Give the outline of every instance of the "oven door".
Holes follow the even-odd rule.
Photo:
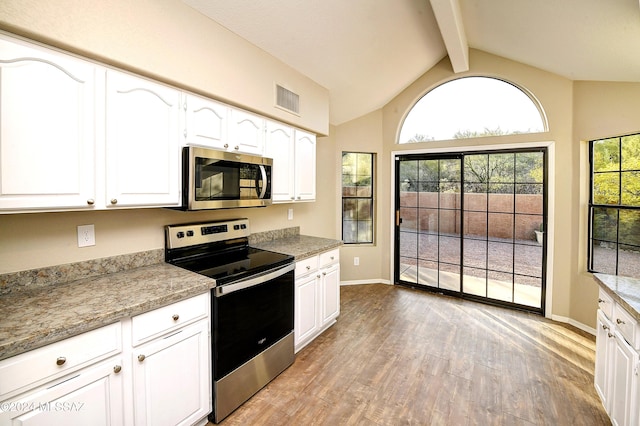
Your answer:
[[[263,206],[271,204],[271,177],[272,159],[266,158],[225,152],[193,147],[185,147],[183,165],[186,173],[184,177],[185,183],[186,206],[190,210],[221,208],[248,207]]]
[[[213,346],[213,360],[214,380],[221,379],[292,332],[294,325],[294,263],[253,278],[220,286],[213,289],[212,306],[214,339]]]

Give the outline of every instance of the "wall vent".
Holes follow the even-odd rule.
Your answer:
[[[276,105],[281,108],[289,112],[291,112],[297,115],[299,114],[299,95],[277,84],[276,85]]]

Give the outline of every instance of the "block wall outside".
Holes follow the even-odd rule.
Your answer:
[[[465,213],[463,226],[465,235],[471,235],[481,237],[513,239],[515,231],[515,240],[535,240],[534,230],[538,230],[542,221],[543,205],[542,194],[464,194],[464,207]],[[460,211],[461,205],[460,194],[450,193],[434,193],[400,192],[402,227],[406,229],[414,229],[421,232],[438,232],[446,234],[460,234]]]

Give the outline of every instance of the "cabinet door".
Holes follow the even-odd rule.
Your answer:
[[[273,159],[272,180],[272,196],[273,202],[290,202],[294,200],[294,132],[293,128],[274,122],[268,120],[267,125],[265,148],[265,156]]]
[[[258,155],[262,155],[264,146],[264,130],[265,122],[264,118],[258,116],[250,113],[235,109],[231,109],[231,119],[229,123],[229,149],[233,151],[248,153]]]
[[[631,426],[630,420],[631,416],[632,378],[635,373],[634,369],[636,361],[637,355],[628,343],[624,339],[620,333],[616,332],[615,337],[616,343],[613,351],[611,377],[612,382],[610,402],[611,409],[610,413],[610,417],[614,425],[627,425]]]
[[[107,207],[130,206],[174,206],[180,204],[180,141],[179,132],[180,110],[180,92],[172,88],[126,74],[109,70],[107,76],[106,119],[106,184],[107,192],[106,203]]]
[[[54,425],[76,426],[95,425],[124,425],[124,413],[122,359],[118,357],[107,362],[86,368],[75,373],[36,389],[25,396],[0,403],[3,408],[0,412],[0,425],[16,424],[27,426]]]
[[[229,110],[228,106],[203,98],[188,93],[185,97],[185,111],[186,115],[185,126],[185,136],[187,145],[191,145],[202,146],[210,148],[225,150],[229,147],[227,135],[227,130]]]
[[[208,321],[204,320],[179,330],[167,336],[155,340],[136,349],[133,354],[134,372],[134,415],[136,424],[160,426],[191,425],[204,418],[211,410],[211,391],[210,385],[212,378],[209,366],[209,344]]]
[[[316,197],[316,137],[312,134],[296,130],[295,135],[295,199],[302,201],[313,201]]]
[[[604,407],[607,412],[610,412],[610,372],[613,347],[615,344],[613,337],[612,323],[607,319],[602,310],[598,310],[597,319],[596,353],[595,368],[595,387],[602,401]]]
[[[322,294],[322,324],[323,326],[337,318],[339,314],[340,306],[340,283],[339,264],[334,264],[321,270],[322,280],[321,290]]]
[[[294,327],[295,333],[295,345],[297,351],[306,341],[315,335],[320,326],[319,299],[318,291],[320,279],[318,273],[313,273],[309,275],[302,277],[296,280],[295,302],[295,322]]]
[[[53,51],[0,37],[0,210],[13,210],[72,208],[92,208],[95,197],[95,88],[96,66]]]

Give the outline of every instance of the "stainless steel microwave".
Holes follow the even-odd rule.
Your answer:
[[[266,206],[272,204],[271,181],[273,160],[269,158],[214,150],[205,148],[193,147],[183,147],[183,197],[182,208],[186,210],[195,210]]]

